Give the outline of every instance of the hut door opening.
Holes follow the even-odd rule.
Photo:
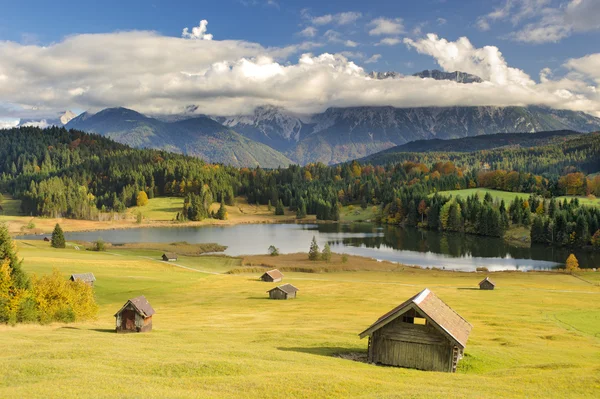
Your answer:
[[[135,322],[135,313],[133,310],[127,309],[123,311],[121,316],[122,320],[122,326],[121,326],[123,330],[134,330],[136,329]]]

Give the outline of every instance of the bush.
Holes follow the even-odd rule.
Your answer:
[[[280,255],[279,249],[272,245],[268,248],[268,252],[270,256],[279,256],[279,253]]]
[[[59,224],[57,223],[52,234],[51,242],[51,246],[55,248],[65,248],[66,246],[64,235],[63,231]]]
[[[100,238],[94,243],[93,250],[94,251],[99,251],[97,252],[105,251],[106,249],[106,247],[104,241]]]
[[[27,225],[26,224],[26,229],[31,230],[35,228],[36,227],[35,223],[32,222],[34,221],[29,221]]]
[[[489,272],[489,271],[487,267],[476,267],[476,271],[479,272]]]
[[[579,266],[578,261],[574,254],[570,254],[566,261],[566,270],[569,272],[579,271]]]
[[[344,253],[343,255],[342,253],[341,260],[343,264],[347,263],[349,259],[348,255]]]
[[[136,223],[141,224],[143,220],[143,215],[141,211],[138,211],[136,214]]]

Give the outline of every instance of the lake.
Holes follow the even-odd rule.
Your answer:
[[[249,224],[245,225],[167,228],[147,228],[65,233],[66,240],[94,241],[100,238],[111,243],[146,242],[161,242],[218,243],[228,247],[224,254],[233,256],[257,254],[265,254],[270,245],[275,245],[283,253],[307,252],[314,235],[320,247],[329,242],[333,252],[350,254],[412,265],[470,271],[479,266],[486,266],[490,271],[511,270],[551,269],[562,266],[571,250],[535,245],[530,248],[522,248],[507,244],[502,239],[452,233],[443,233],[391,226],[380,226],[368,223],[349,224]],[[600,254],[575,250],[581,268],[600,267]],[[25,236],[21,238],[36,239],[40,236]]]

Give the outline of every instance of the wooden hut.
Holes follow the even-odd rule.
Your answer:
[[[162,255],[162,260],[165,261],[177,261],[177,254],[168,252]]]
[[[148,332],[152,330],[152,317],[155,312],[154,310],[145,297],[144,295],[128,300],[122,308],[115,314],[116,322],[116,333],[137,332]]]
[[[285,284],[274,288],[268,291],[270,299],[280,299],[284,300],[296,298],[296,294],[299,290],[291,284]]]
[[[93,273],[82,273],[78,274],[73,274],[69,277],[71,281],[76,281],[80,280],[93,287],[96,280],[96,279]]]
[[[51,241],[49,237],[47,236],[46,235],[43,239],[43,241],[48,242],[50,242]]]
[[[479,283],[480,290],[494,290],[495,286],[495,283],[492,282],[489,278],[490,277],[487,277]]]
[[[358,335],[362,338],[369,336],[368,351],[368,362],[379,364],[433,371],[455,372],[458,362],[462,357],[472,326],[429,290],[425,289],[381,317],[367,329]]]
[[[281,282],[283,278],[283,274],[278,270],[277,269],[273,269],[264,273],[259,279],[265,282]]]

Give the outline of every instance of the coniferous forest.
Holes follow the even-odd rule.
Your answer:
[[[559,201],[554,198],[563,195],[600,196],[600,175],[592,173],[600,171],[600,134],[580,135],[560,143],[532,148],[504,148],[463,153],[403,153],[387,155],[385,165],[377,157],[333,166],[314,164],[269,170],[258,168],[254,169],[208,164],[199,159],[157,150],[134,149],[97,135],[54,127],[46,129],[22,127],[0,131],[0,189],[22,200],[22,212],[26,215],[83,219],[95,219],[108,212],[118,213],[135,204],[141,191],[151,198],[158,196],[180,196],[186,198],[179,219],[200,220],[211,216],[209,208],[214,201],[232,205],[236,196],[245,196],[250,203],[273,204],[279,213],[284,207],[296,212],[299,218],[311,213],[319,220],[339,220],[341,207],[350,204],[373,208],[379,223],[415,226],[430,229],[500,237],[510,227],[523,226],[531,229],[531,242],[570,246],[600,245],[600,209],[579,204],[579,200]],[[436,194],[441,191],[468,188],[488,188],[529,195],[528,199],[517,198],[509,203],[495,200],[491,196],[450,197]]]

